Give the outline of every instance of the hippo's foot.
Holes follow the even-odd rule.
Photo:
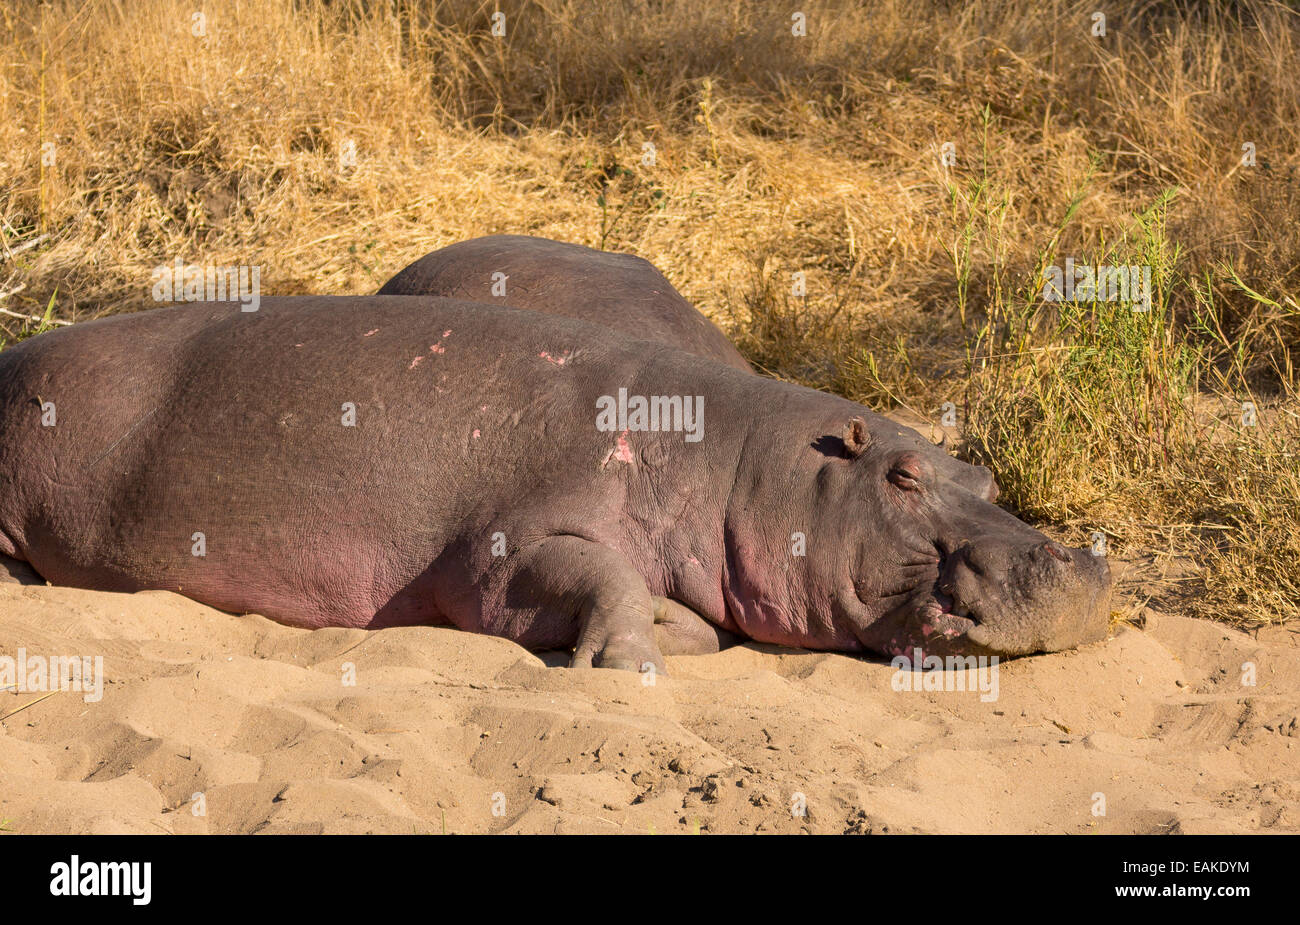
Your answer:
[[[659,650],[666,655],[700,655],[716,653],[739,643],[740,637],[716,626],[688,607],[670,599],[659,597],[652,597],[655,635]]]
[[[653,670],[660,673],[665,671],[663,657],[657,644],[650,596],[640,576],[636,576],[635,585],[611,588],[602,593],[597,593],[589,603],[570,667],[597,667],[621,669],[641,672]]]
[[[589,667],[613,668],[640,672],[653,670],[661,674],[665,673],[663,658],[656,642],[653,624],[650,619],[649,610],[639,612],[629,608],[611,608],[608,613],[593,616],[584,625],[570,665],[574,668]]]
[[[549,537],[532,550],[521,575],[529,594],[546,600],[556,613],[580,614],[580,627],[570,668],[612,668],[643,672],[648,671],[665,672],[663,657],[656,642],[651,596],[643,578],[623,555],[598,543],[570,535]]]

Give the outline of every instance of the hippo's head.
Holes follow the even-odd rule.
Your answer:
[[[910,653],[1011,656],[1064,649],[1103,638],[1107,632],[1112,581],[1106,558],[1061,546],[993,503],[998,490],[988,469],[963,463],[909,429],[878,418],[873,432],[861,418],[853,418],[846,427],[841,455],[828,459],[819,476],[817,507],[846,543],[836,550],[808,548],[810,576],[817,582],[832,576],[829,606],[836,622],[847,620],[860,641],[871,650],[892,655]]]

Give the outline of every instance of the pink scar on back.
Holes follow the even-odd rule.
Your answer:
[[[440,344],[435,344],[430,346],[430,352],[437,354],[441,354],[445,353],[445,347]],[[451,329],[443,331],[442,338],[447,338],[452,333]]]
[[[424,358],[423,356],[416,356],[411,362],[409,366],[407,370],[416,368],[420,364]]]
[[[363,337],[370,337],[376,333],[381,329],[375,328],[363,334]]]
[[[545,351],[541,352],[538,356],[558,366],[563,366],[569,357],[568,353],[560,357],[556,357]]]

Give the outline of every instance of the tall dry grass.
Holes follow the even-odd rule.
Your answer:
[[[932,418],[950,401],[961,413],[969,455],[991,462],[1019,511],[1082,540],[1099,531],[1119,553],[1176,567],[1178,581],[1156,582],[1149,567],[1133,589],[1189,610],[1241,621],[1279,620],[1300,612],[1300,488],[1295,358],[1300,338],[1300,84],[1296,72],[1300,17],[1268,0],[1108,4],[1105,36],[1092,35],[1094,2],[774,2],[699,0],[432,2],[425,0],[236,0],[205,4],[201,30],[189,0],[17,0],[0,7],[0,285],[5,310],[69,321],[149,306],[150,270],[161,263],[261,264],[266,292],[368,293],[412,258],[453,241],[491,232],[525,232],[640,253],[655,262],[765,370],[883,407],[900,402]],[[1045,304],[1040,297],[1043,268],[1066,258],[1103,264],[1119,254],[1157,267],[1158,309],[1142,318],[1103,304]],[[806,14],[807,36],[791,35],[793,7]],[[493,13],[505,14],[505,37],[491,35]],[[1245,401],[1259,409],[1254,426],[1241,424]],[[1245,143],[1255,145],[1257,164],[1240,164]],[[805,274],[806,295],[794,295],[793,273]],[[957,161],[945,167],[939,152],[950,141]],[[32,328],[8,317],[8,338]]]

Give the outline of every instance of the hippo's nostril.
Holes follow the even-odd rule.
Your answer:
[[[1068,564],[1071,560],[1067,552],[1061,547],[1055,543],[1048,541],[1042,548],[1050,555],[1054,558],[1060,561]]]

